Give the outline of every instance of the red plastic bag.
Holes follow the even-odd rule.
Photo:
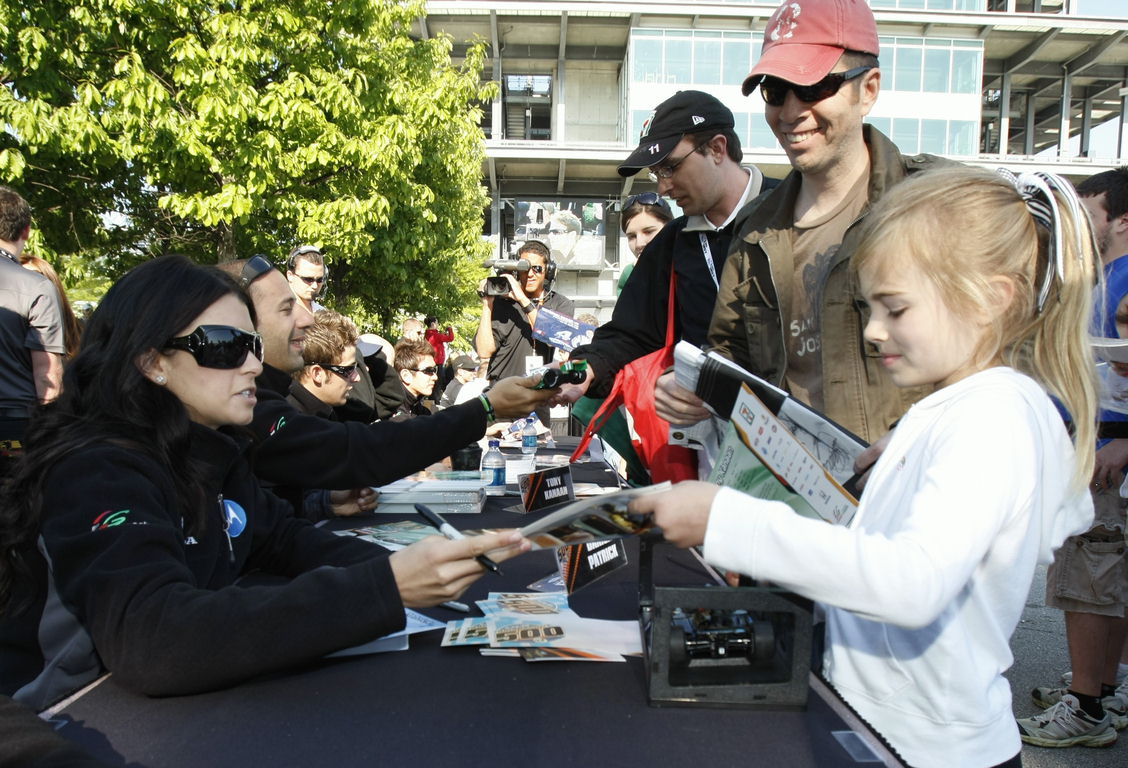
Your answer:
[[[666,342],[664,347],[627,364],[617,375],[610,393],[590,421],[578,446],[571,458],[573,462],[584,453],[594,435],[618,408],[625,407],[628,413],[628,422],[632,424],[632,445],[649,472],[652,483],[697,479],[697,452],[683,446],[668,445],[670,424],[658,416],[655,409],[654,390],[657,380],[673,363],[675,343],[674,322],[676,277],[671,273]]]

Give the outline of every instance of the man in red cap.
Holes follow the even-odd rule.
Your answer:
[[[726,263],[708,335],[709,343],[721,354],[762,377],[785,387],[795,396],[871,442],[881,437],[923,391],[895,388],[876,357],[866,356],[862,335],[864,322],[847,269],[854,246],[852,232],[871,204],[908,175],[948,161],[926,155],[903,157],[891,141],[863,120],[876,102],[881,82],[876,24],[866,0],[791,0],[782,4],[767,22],[761,56],[741,88],[746,96],[758,87],[766,104],[765,117],[794,170],[746,215]],[[657,412],[674,424],[693,424],[709,415],[697,397],[677,386],[670,374],[658,381]]]

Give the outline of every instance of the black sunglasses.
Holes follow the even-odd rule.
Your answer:
[[[298,275],[295,272],[295,276],[299,277],[305,284],[311,286],[316,284],[320,284],[324,283],[325,279],[324,275],[314,277]]]
[[[645,192],[628,197],[622,207],[624,211],[629,209],[636,204],[645,205],[659,205],[662,201],[661,197],[655,192]]]
[[[358,370],[358,364],[354,363],[353,365],[349,366],[318,364],[324,369],[330,371],[348,381]]]
[[[760,84],[760,92],[763,99],[770,106],[779,107],[784,105],[788,91],[793,92],[798,100],[804,103],[814,103],[830,97],[837,93],[844,83],[857,77],[874,68],[871,64],[838,73],[832,73],[812,85],[803,86],[769,76],[764,77]]]
[[[425,368],[419,369],[412,369],[417,372],[422,373],[428,376],[432,376],[437,375],[438,370],[437,366],[430,366]]]
[[[245,289],[252,283],[264,274],[275,269],[274,265],[262,254],[255,255],[245,263],[240,273],[239,284],[241,288]]]
[[[528,271],[534,274],[542,274],[546,271],[544,266],[540,265],[531,265]]]
[[[188,335],[169,339],[163,346],[167,349],[186,351],[193,356],[199,366],[214,369],[234,369],[242,366],[250,352],[261,362],[263,358],[263,348],[261,336],[257,333],[251,333],[234,327],[221,325],[201,325]]]

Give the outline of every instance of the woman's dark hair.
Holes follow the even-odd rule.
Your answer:
[[[651,199],[645,195],[637,195],[629,198],[620,215],[620,223],[621,229],[625,234],[629,222],[635,217],[641,214],[649,214],[666,224],[674,218],[669,204],[663,199],[655,195],[656,203],[644,203],[640,198]]]
[[[158,351],[216,301],[231,293],[244,303],[254,320],[253,305],[232,279],[215,268],[199,266],[180,256],[167,256],[143,263],[126,274],[108,291],[87,324],[78,355],[66,366],[62,393],[56,401],[34,412],[24,440],[25,451],[0,498],[0,611],[8,603],[17,573],[27,573],[20,552],[33,543],[39,528],[44,482],[50,470],[69,454],[96,443],[109,442],[149,454],[172,474],[186,534],[203,532],[205,505],[198,479],[200,471],[189,458],[189,417],[177,396],[146,378],[137,364],[149,354]]]

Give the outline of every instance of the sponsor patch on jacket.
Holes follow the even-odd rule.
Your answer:
[[[91,531],[106,529],[124,524],[129,522],[128,517],[132,511],[128,509],[115,511],[107,510],[98,515],[92,522],[91,527]]]
[[[247,516],[245,510],[236,502],[226,498],[223,502],[224,512],[226,516],[228,536],[237,537],[245,530],[247,522]]]

